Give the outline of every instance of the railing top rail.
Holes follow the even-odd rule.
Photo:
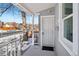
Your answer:
[[[14,31],[10,32],[6,32],[0,33],[0,38],[12,35],[20,33],[24,33],[21,31]]]

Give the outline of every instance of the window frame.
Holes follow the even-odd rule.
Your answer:
[[[62,18],[63,14],[62,16],[62,10],[63,12],[62,7],[63,6],[62,3],[60,3],[59,6],[59,17],[58,15],[59,21],[59,41],[64,48],[66,49],[69,54],[73,56],[74,55],[79,55],[79,47],[77,46],[79,46],[78,42],[79,44],[78,40],[79,42],[78,37],[79,39],[78,34],[79,34],[78,31],[79,33],[78,29],[79,27],[78,26],[79,22],[78,18],[79,20],[78,15],[78,11],[79,13],[78,9],[79,11],[78,4],[77,3],[73,3],[73,13],[69,15],[66,17]],[[73,42],[69,41],[68,39],[64,38],[64,20],[68,19],[68,18],[72,17],[73,17]]]

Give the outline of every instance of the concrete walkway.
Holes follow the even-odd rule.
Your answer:
[[[24,52],[22,56],[55,56],[55,52],[53,51],[51,51],[41,50],[41,47],[39,46],[31,46],[28,50]]]

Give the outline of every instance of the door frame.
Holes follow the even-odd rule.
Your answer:
[[[45,16],[40,16],[40,45],[42,49],[42,36],[43,38],[42,33],[42,17],[54,17],[55,20],[55,15],[47,15]],[[55,24],[55,23],[54,22],[54,24]],[[54,35],[54,37],[55,37],[55,36]]]

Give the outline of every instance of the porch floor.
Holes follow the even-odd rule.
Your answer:
[[[32,46],[27,50],[24,52],[22,56],[56,56],[55,51],[50,51],[42,50],[40,46],[36,45],[35,45],[33,46]]]

